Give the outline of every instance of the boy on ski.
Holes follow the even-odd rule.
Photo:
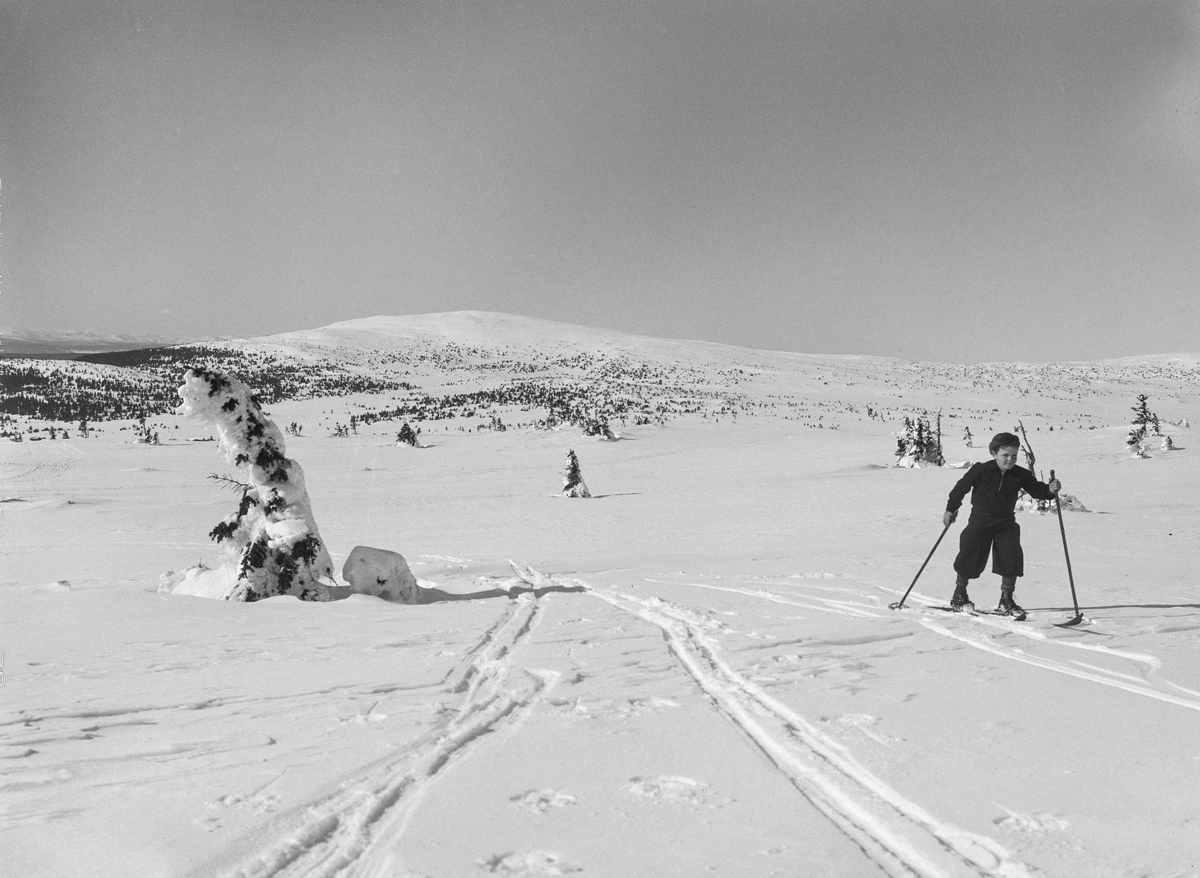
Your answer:
[[[968,581],[981,576],[991,553],[993,572],[1001,577],[1001,593],[997,613],[1024,617],[1024,611],[1013,599],[1016,579],[1023,575],[1023,553],[1020,543],[1020,525],[1016,522],[1014,511],[1019,492],[1023,490],[1035,499],[1050,500],[1061,490],[1061,483],[1055,478],[1048,484],[1040,482],[1031,471],[1016,465],[1021,441],[1014,434],[1005,432],[996,435],[988,445],[993,461],[974,464],[950,491],[943,523],[947,527],[955,521],[965,495],[970,491],[972,508],[968,522],[960,536],[960,549],[953,566],[956,572],[956,587],[950,605],[957,610],[974,609],[967,592]]]

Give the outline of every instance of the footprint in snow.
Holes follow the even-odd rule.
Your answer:
[[[837,724],[855,729],[873,740],[886,745],[904,739],[897,738],[874,731],[873,727],[881,721],[879,717],[867,714],[846,714],[836,717]]]
[[[628,699],[603,699],[587,700],[580,698],[551,699],[550,704],[570,714],[586,717],[590,719],[609,719],[614,718],[625,720],[635,717],[660,714],[666,711],[680,707],[680,703],[674,699],[659,697]]]
[[[510,801],[535,813],[544,813],[553,808],[561,808],[575,804],[576,800],[574,796],[555,790],[546,789],[542,790],[531,790],[511,796]]]
[[[705,804],[708,785],[691,778],[680,776],[660,776],[654,778],[634,777],[630,782],[628,790],[632,795],[658,802],[675,803],[679,802],[697,806]]]
[[[546,851],[533,850],[529,851],[494,855],[485,861],[480,861],[479,865],[487,872],[495,874],[514,875],[562,875],[582,871],[581,867],[564,860],[557,854]]]
[[[272,793],[257,792],[246,795],[240,794],[228,794],[206,803],[206,807],[215,814],[193,821],[209,832],[224,829],[226,812],[230,810],[247,810],[264,815],[274,813],[280,805],[280,797]]]
[[[1041,835],[1061,832],[1069,828],[1070,824],[1052,814],[1045,812],[1031,815],[1021,814],[1000,806],[1008,816],[1001,818],[997,818],[993,821],[998,827],[1031,835]]]

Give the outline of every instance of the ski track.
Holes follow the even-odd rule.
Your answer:
[[[995,618],[966,613],[961,615],[980,624],[1059,646],[1086,650],[1110,655],[1147,665],[1154,671],[1161,669],[1162,660],[1155,656],[1116,649],[1100,645],[1049,637],[1043,632],[1033,628]],[[947,604],[930,596],[912,592],[909,596],[919,601],[927,608],[935,608]],[[885,591],[895,594],[903,594],[899,590],[880,587]]]
[[[928,618],[919,619],[920,624],[936,633],[998,656],[1048,670],[1113,687],[1132,693],[1190,709],[1200,711],[1200,700],[1175,695],[1150,687],[1139,678],[1080,662],[1074,662],[1070,665],[1030,654],[1020,649],[1001,646],[985,635],[978,637],[965,632],[954,631]]]
[[[922,625],[933,632],[1005,658],[1040,668],[1106,685],[1194,710],[1200,710],[1200,693],[1168,681],[1130,675],[1076,660],[1069,664],[1029,654],[1022,649],[1001,645],[988,636],[977,637],[957,632],[927,618],[919,620]],[[1082,650],[1130,661],[1147,667],[1151,676],[1162,669],[1162,660],[1156,656],[1117,649],[1102,645],[1050,637],[1045,633],[1028,625],[975,614],[962,614],[961,618],[978,625],[1033,640],[1048,646]],[[684,583],[692,586],[736,593],[773,602],[849,615],[880,618],[883,613],[868,611],[848,603],[817,598],[823,603],[835,606],[815,606],[786,599],[765,590],[716,586],[697,583]],[[912,591],[909,596],[928,608],[942,606],[936,598]],[[898,590],[881,587],[884,592],[903,594]],[[664,584],[661,580],[646,579],[649,583]]]
[[[522,680],[510,681],[514,652],[528,640],[540,622],[542,607],[532,595],[521,595],[480,639],[449,689],[462,697],[456,710],[437,727],[412,741],[399,752],[364,768],[327,796],[282,815],[256,834],[264,839],[251,854],[241,856],[235,864],[195,871],[194,878],[207,878],[215,874],[228,878],[365,878],[396,874],[395,843],[402,835],[412,810],[445,767],[468,752],[472,746],[501,727],[521,724],[534,702],[557,681],[554,673],[529,671]]]
[[[1116,649],[1102,645],[1049,637],[1043,632],[1020,623],[966,613],[960,617],[981,626],[1028,638],[1045,644],[1083,650],[1127,660],[1148,667],[1148,676],[1135,676],[1077,660],[1066,663],[1030,654],[1021,649],[1002,645],[986,635],[975,636],[964,631],[954,630],[926,616],[918,621],[929,630],[986,652],[1043,669],[1105,685],[1178,706],[1200,711],[1200,693],[1166,680],[1158,680],[1153,677],[1162,667],[1162,660],[1155,656]],[[928,607],[941,606],[935,598],[913,592],[912,596]],[[883,588],[889,592],[900,594],[895,589]]]
[[[580,580],[571,578],[570,584],[583,586],[589,594],[660,628],[672,654],[719,710],[772,761],[804,797],[858,845],[865,855],[887,875],[929,878],[969,875],[997,878],[1031,878],[1035,873],[993,840],[941,821],[888,785],[855,760],[846,749],[792,709],[742,676],[723,659],[718,645],[706,634],[712,623],[683,608],[655,598],[647,599],[595,588]],[[520,569],[522,576],[542,586],[556,581],[526,567]]]
[[[1106,685],[1194,710],[1200,710],[1200,693],[1174,683],[1126,674],[1076,660],[1069,664],[1032,655],[1019,648],[1004,646],[987,636],[977,637],[954,631],[926,617],[919,622],[933,632],[1005,658],[1048,670]],[[1151,675],[1161,670],[1162,660],[1156,656],[1117,649],[1101,645],[1050,637],[1043,632],[1024,624],[968,613],[960,617],[981,626],[1028,638],[1046,645],[1088,651],[1130,661],[1147,667]],[[748,596],[781,603],[791,602],[763,590],[730,588],[689,583],[698,587],[737,592]],[[929,609],[943,605],[936,598],[912,591],[909,596]],[[894,594],[903,594],[898,590],[880,586],[881,590]],[[875,612],[860,614],[879,618],[884,614]],[[1179,694],[1163,691],[1168,688]]]
[[[877,613],[859,606],[850,601],[816,598],[819,603],[808,603],[786,598],[762,589],[739,588],[728,586],[718,586],[691,582],[677,584],[744,595],[760,599],[805,609],[864,618],[877,617]],[[645,581],[656,584],[669,584],[662,580],[646,579]]]

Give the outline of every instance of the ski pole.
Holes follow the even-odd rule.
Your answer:
[[[912,582],[900,600],[889,605],[889,608],[894,610],[903,608],[904,603],[920,576],[931,559],[942,539],[948,531],[952,522],[946,524],[941,534],[938,538],[926,559],[918,571]]]
[[[1056,493],[1055,503],[1062,539],[1067,570],[1075,614],[1074,618],[1067,622],[1059,624],[1059,628],[1078,624],[1083,620],[1083,616],[1079,608],[1073,578],[1072,570],[1066,538],[1061,508],[1061,501]],[[1053,469],[1049,472],[1051,482],[1055,481],[1055,473]]]

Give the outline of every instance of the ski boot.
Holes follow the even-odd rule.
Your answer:
[[[1026,613],[1024,609],[1017,604],[1013,598],[1015,583],[1011,585],[1006,580],[1002,584],[1001,596],[995,612],[999,615],[1009,616],[1020,622],[1026,618]]]
[[[951,609],[957,612],[973,612],[975,608],[967,593],[967,580],[961,576],[956,578],[956,587],[950,602]]]

